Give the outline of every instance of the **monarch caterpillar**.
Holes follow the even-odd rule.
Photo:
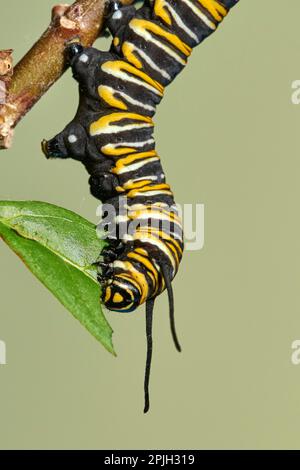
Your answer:
[[[152,352],[152,318],[155,299],[165,288],[168,293],[171,330],[176,348],[181,351],[175,329],[173,292],[171,283],[177,272],[183,251],[183,237],[181,223],[175,208],[172,191],[166,181],[153,139],[153,115],[164,94],[164,89],[184,67],[193,48],[213,32],[238,0],[146,0],[138,11],[134,6],[122,6],[115,1],[110,2],[106,26],[114,38],[109,52],[101,52],[94,48],[83,48],[77,41],[66,46],[67,59],[72,68],[74,78],[79,82],[80,101],[76,117],[62,132],[49,141],[43,141],[42,148],[48,158],[72,158],[82,162],[91,176],[89,180],[91,193],[106,204],[111,204],[116,210],[116,218],[105,225],[109,246],[103,250],[99,280],[103,287],[102,299],[108,309],[120,312],[129,312],[146,301],[147,356],[144,385],[145,399],[144,413],[149,410],[149,381]],[[120,207],[124,198],[129,215],[120,216]],[[116,234],[110,233],[110,227],[114,221],[117,228]],[[128,229],[124,236],[119,236],[123,225]],[[135,228],[130,234],[129,223],[135,221]]]

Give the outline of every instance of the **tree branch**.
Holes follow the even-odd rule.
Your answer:
[[[0,150],[11,147],[14,127],[51,86],[64,72],[66,68],[64,52],[66,42],[78,37],[84,46],[91,46],[99,35],[103,24],[104,9],[107,0],[77,0],[71,6],[63,4],[53,7],[51,23],[46,31],[37,42],[21,60],[12,71],[11,51],[0,51]],[[123,4],[130,4],[134,0],[121,0]]]

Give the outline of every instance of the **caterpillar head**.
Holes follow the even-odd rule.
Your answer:
[[[140,291],[138,289],[130,280],[115,276],[111,283],[104,286],[102,296],[102,300],[105,306],[110,310],[122,313],[122,312],[127,313],[131,312],[137,308],[140,305],[141,297]]]

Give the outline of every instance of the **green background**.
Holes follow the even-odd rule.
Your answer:
[[[170,87],[156,117],[156,137],[166,173],[179,203],[205,203],[205,248],[197,252],[186,252],[175,283],[177,323],[184,353],[176,353],[170,338],[166,294],[158,298],[153,335],[155,343],[151,385],[152,410],[144,417],[142,388],[145,357],[144,308],[131,315],[106,314],[115,331],[114,338],[118,358],[111,357],[30,273],[10,250],[1,242],[1,268],[0,339],[6,340],[8,365],[0,367],[0,448],[106,448],[110,449],[165,448],[300,448],[300,368],[291,364],[291,342],[300,338],[300,234],[299,211],[300,142],[299,137],[300,107],[291,103],[291,82],[300,78],[299,0],[289,0],[287,9],[272,0],[241,0],[217,32],[195,51],[187,68]],[[40,150],[40,139],[52,137],[72,118],[77,105],[76,85],[68,72],[49,92],[17,127],[13,149],[0,153],[1,199],[30,199],[47,201],[75,211],[95,223],[97,201],[90,196],[85,171],[78,163],[46,161]],[[1,1],[0,44],[2,49],[14,47],[16,61],[23,55],[48,25],[53,0]]]

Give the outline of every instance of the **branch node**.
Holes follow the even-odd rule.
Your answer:
[[[60,24],[62,28],[70,30],[77,30],[79,29],[74,21],[70,20],[64,16],[63,15],[60,19]]]
[[[7,49],[9,50],[4,50],[0,51],[0,74],[1,80],[8,81],[8,79],[12,76],[13,70],[13,65],[12,54],[13,50],[11,49]]]
[[[11,147],[14,133],[14,129],[13,129],[11,120],[7,117],[1,113],[0,116],[0,148],[7,149]],[[4,106],[5,110],[6,106]]]
[[[66,12],[70,6],[69,4],[57,4],[59,5],[55,5],[52,9],[52,12],[51,17],[52,21],[54,21],[63,16]]]

